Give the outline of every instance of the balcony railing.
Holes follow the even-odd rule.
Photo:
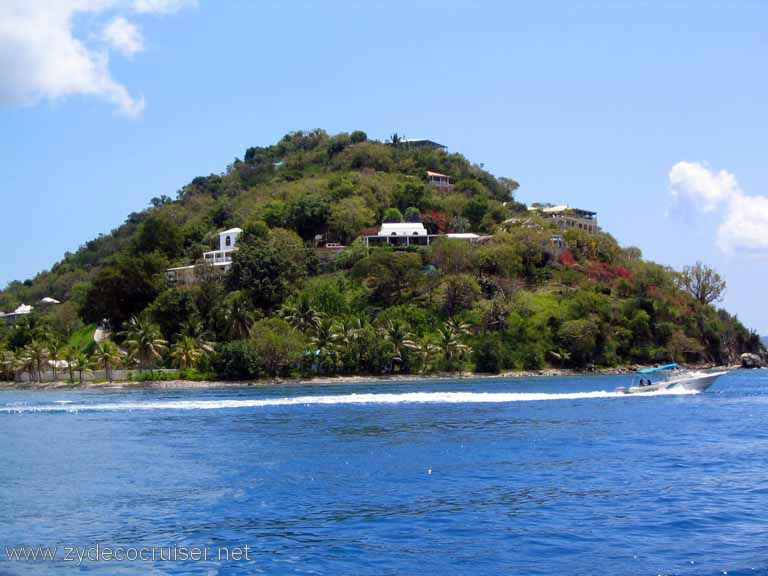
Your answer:
[[[218,250],[214,251],[206,252],[202,255],[205,261],[210,264],[217,265],[221,265],[228,264],[232,262],[232,258],[231,256],[234,250]]]

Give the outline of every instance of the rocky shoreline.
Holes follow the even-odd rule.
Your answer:
[[[173,389],[190,388],[228,388],[323,385],[342,384],[386,383],[422,381],[482,380],[498,380],[528,378],[577,376],[597,376],[631,374],[644,367],[635,365],[629,366],[597,369],[586,371],[554,368],[528,371],[515,371],[496,374],[466,372],[456,373],[441,373],[425,375],[411,374],[321,377],[307,378],[278,378],[243,381],[197,381],[181,380],[151,381],[77,382],[73,383],[66,381],[34,383],[0,382],[0,390],[30,391],[75,390]],[[725,366],[702,365],[687,367],[701,370],[716,369],[737,369],[741,366]]]

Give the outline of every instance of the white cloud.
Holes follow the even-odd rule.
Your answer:
[[[43,100],[57,101],[72,95],[96,96],[112,102],[120,112],[130,116],[140,116],[146,106],[143,96],[132,95],[125,86],[113,78],[109,68],[109,48],[116,49],[129,56],[143,50],[143,39],[137,27],[120,15],[126,12],[168,14],[195,3],[191,0],[0,0],[0,104],[33,104]],[[80,15],[88,15],[82,37],[77,37],[73,30],[73,20]],[[102,24],[101,14],[114,17],[102,33],[87,30],[88,26]],[[83,38],[98,38],[104,42],[94,46],[86,45]]]
[[[675,199],[691,204],[702,213],[722,213],[722,219],[717,231],[717,242],[720,249],[726,253],[741,251],[768,255],[768,196],[753,196],[745,194],[734,175],[724,170],[715,172],[703,163],[682,161],[674,165],[669,173],[669,183],[671,193]]]
[[[733,175],[723,170],[717,173],[709,170],[707,166],[694,162],[681,161],[674,165],[670,171],[669,176],[670,189],[675,198],[686,200],[696,203],[703,212],[712,212],[724,201],[733,195],[738,189],[738,183]]]
[[[729,253],[743,251],[768,255],[768,197],[762,196],[749,196],[738,194],[730,199],[725,221],[720,226],[718,230],[718,244],[724,252]]]
[[[147,13],[168,14],[176,12],[188,6],[196,6],[196,0],[134,0],[133,5],[133,9],[139,13]]]
[[[125,55],[130,56],[142,51],[144,48],[143,38],[140,31],[137,27],[122,16],[117,16],[110,21],[104,29],[102,36],[106,42]]]

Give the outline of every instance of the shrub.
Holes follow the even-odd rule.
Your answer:
[[[413,223],[419,223],[421,220],[419,209],[415,207],[408,207],[405,212],[404,218],[406,222]]]
[[[243,340],[237,340],[222,344],[217,347],[217,354],[213,364],[213,368],[217,376],[224,379],[245,379],[257,377],[259,372],[260,364],[258,354],[250,342]]]
[[[486,335],[481,337],[474,343],[473,350],[473,360],[476,372],[487,373],[496,373],[500,372],[504,364],[504,348],[499,338],[495,335]]]
[[[255,323],[251,329],[250,348],[254,350],[261,362],[264,371],[271,376],[285,375],[298,366],[305,350],[305,342],[302,334],[293,329],[288,323],[279,318],[267,318]]]
[[[383,218],[383,223],[402,223],[404,219],[402,213],[396,208],[388,208],[385,212]]]
[[[439,303],[444,314],[451,316],[462,311],[470,309],[481,296],[481,290],[476,280],[471,276],[467,274],[459,274],[446,277],[441,283],[435,296],[436,301]]]

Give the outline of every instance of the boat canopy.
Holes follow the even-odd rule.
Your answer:
[[[637,372],[640,374],[651,374],[656,372],[675,369],[679,368],[678,364],[674,363],[670,363],[672,364],[668,364],[646,369],[640,370]]]

